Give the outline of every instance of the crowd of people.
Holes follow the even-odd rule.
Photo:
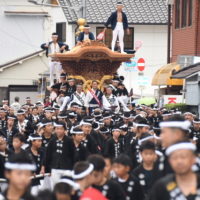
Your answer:
[[[95,199],[126,200],[168,200],[189,199],[194,200],[200,198],[199,169],[198,152],[200,152],[200,120],[193,114],[189,112],[185,113],[175,110],[169,110],[152,106],[136,105],[132,101],[123,83],[123,78],[115,75],[111,83],[107,85],[103,93],[98,87],[98,81],[93,81],[87,92],[83,92],[83,86],[62,72],[59,82],[51,86],[51,97],[45,98],[44,102],[38,101],[33,104],[28,96],[24,105],[20,105],[18,96],[15,98],[15,102],[9,105],[8,100],[3,100],[0,110],[0,166],[1,194],[0,199],[18,200],[23,199],[29,200],[34,199],[62,200]]]

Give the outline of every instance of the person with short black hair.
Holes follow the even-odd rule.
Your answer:
[[[112,137],[106,141],[104,150],[104,154],[105,156],[109,156],[111,158],[116,158],[124,151],[122,141],[120,138],[121,131],[117,126],[113,128],[112,133]]]
[[[54,129],[52,121],[47,119],[43,119],[45,120],[42,120],[42,125],[44,132],[43,130],[42,139],[42,146],[46,148],[48,145],[50,140],[54,137],[53,135],[53,131]]]
[[[68,50],[68,45],[62,42],[59,42],[58,39],[58,34],[56,33],[52,33],[52,41],[47,43],[43,43],[41,46],[42,49],[46,51],[46,56],[48,57],[49,54],[59,53],[63,53],[64,50]],[[59,76],[61,72],[62,67],[58,59],[52,58],[50,62],[49,61],[50,71],[50,85],[53,85],[54,83],[54,73],[56,73],[56,79],[59,80]]]
[[[55,200],[55,198],[53,194],[54,193],[47,189],[44,190],[40,190],[37,195],[37,200]]]
[[[139,152],[139,141],[140,139],[149,135],[149,129],[150,127],[147,120],[144,118],[140,116],[137,116],[135,119],[136,135],[132,139],[130,142],[130,154],[129,152],[130,158],[131,158],[133,163],[133,167],[136,168],[140,163],[141,162]]]
[[[26,141],[25,137],[23,137],[25,136],[21,134],[17,134],[15,135],[14,135],[12,143],[14,153],[19,153],[24,151],[26,151],[22,148]]]
[[[150,196],[149,200],[160,200],[160,199],[164,200],[175,199],[173,200],[184,199],[199,199],[200,197],[200,178],[199,174],[195,173],[192,168],[196,161],[196,146],[193,144],[189,142],[180,142],[174,144],[170,146],[166,149],[166,155],[168,156],[169,162],[174,172],[173,174],[170,174],[160,179],[153,187]]]
[[[121,53],[124,53],[124,30],[126,30],[128,35],[129,33],[130,35],[130,31],[128,26],[128,22],[126,14],[122,11],[123,7],[124,7],[122,2],[117,2],[116,8],[117,10],[111,14],[106,23],[105,24],[104,33],[106,30],[110,23],[113,31],[112,47],[112,51],[114,51],[114,49],[116,42],[118,36],[119,38],[119,42]]]
[[[32,112],[29,117],[30,122],[32,123],[34,127],[35,127],[38,122],[39,124],[40,118],[40,117],[38,113],[38,108],[37,107],[33,107],[32,110]]]
[[[98,108],[102,106],[102,99],[103,93],[98,88],[98,81],[93,80],[91,85],[91,89],[89,89],[86,95],[85,99],[85,103],[86,111],[87,115],[90,115],[96,107],[97,108]]]
[[[30,143],[30,146],[26,151],[30,156],[34,162],[36,166],[36,169],[35,174],[44,174],[45,172],[45,168],[44,164],[45,160],[45,152],[43,148],[42,147],[42,137],[40,135],[36,134],[31,134],[28,139]]]
[[[14,100],[14,101],[10,106],[14,111],[15,116],[17,112],[21,107],[21,104],[19,102],[19,97],[15,97]]]
[[[73,141],[70,137],[66,136],[66,128],[64,123],[62,122],[56,122],[58,123],[54,123],[55,131],[55,137],[52,138],[49,143],[46,150],[46,155],[45,168],[46,172],[51,172],[52,176],[53,183],[55,184],[63,174],[66,170],[70,170],[73,168],[74,162],[74,154],[75,150],[74,149],[75,147]]]
[[[55,200],[71,200],[72,191],[72,187],[68,184],[64,182],[60,182],[56,184],[53,191],[55,198]]]
[[[142,143],[140,147],[140,154],[142,158],[142,162],[138,167],[133,170],[132,175],[137,178],[138,181],[141,186],[142,189],[145,196],[147,197],[153,185],[158,179],[162,177],[162,170],[161,172],[158,168],[158,165],[156,165],[157,156],[156,153],[156,148],[154,143],[150,141],[146,141]]]
[[[144,195],[141,187],[139,183],[130,173],[132,168],[132,164],[131,160],[128,155],[122,154],[116,158],[113,162],[114,164],[113,168],[117,176],[118,177],[114,180],[121,185],[123,189],[126,196],[126,199],[133,200],[142,200],[144,199]]]
[[[5,170],[4,165],[11,153],[9,150],[8,148],[7,150],[7,145],[6,138],[2,136],[0,136],[0,178],[4,178],[5,176],[4,177],[4,172]]]
[[[0,108],[0,130],[6,127],[7,121],[7,113],[6,109],[5,109],[1,107]]]
[[[75,163],[79,161],[84,161],[88,157],[89,153],[87,149],[82,143],[83,137],[84,139],[84,134],[82,130],[81,129],[72,127],[72,130],[70,132],[72,136],[72,137],[75,147],[74,157],[74,161]]]
[[[75,102],[76,103],[81,106],[84,106],[85,104],[85,96],[86,96],[83,90],[83,85],[81,84],[76,84],[76,90],[71,96],[71,100],[69,106],[73,103]]]
[[[178,142],[184,141],[188,141],[188,137],[189,129],[191,125],[191,123],[190,121],[186,121],[181,115],[177,115],[177,114],[171,117],[166,121],[164,121],[160,123],[161,133],[160,135],[161,141],[162,146],[164,150],[174,144]],[[163,166],[163,173],[165,174],[172,173],[173,171],[170,166],[168,162],[168,160],[166,154],[163,160],[163,158],[159,160]]]
[[[74,195],[73,195],[72,199],[75,200],[79,200],[83,192],[95,182],[94,177],[92,174],[94,169],[94,165],[90,163],[87,161],[82,161],[78,162],[74,165],[73,170],[72,177],[74,180],[79,186],[79,191],[78,189]]]
[[[17,127],[19,131],[19,133],[24,135],[26,138],[27,139],[29,135],[33,133],[34,131],[33,127],[31,123],[28,119],[27,120],[25,116],[26,112],[25,111],[21,109],[22,110],[18,110],[17,115]]]
[[[0,130],[0,135],[2,135],[6,138],[9,148],[12,148],[12,144],[13,136],[19,132],[20,131],[16,128],[15,123],[16,117],[14,116],[7,116],[7,120],[6,127],[3,128],[1,132]]]
[[[112,112],[117,113],[121,110],[120,109],[119,103],[117,98],[113,93],[113,87],[109,85],[106,88],[106,90],[103,96],[102,97],[102,106],[104,110],[110,110]]]
[[[80,123],[80,127],[84,134],[83,141],[82,139],[82,144],[86,147],[87,151],[91,154],[95,154],[98,153],[97,140],[96,142],[94,138],[91,134],[92,129],[92,125],[91,121],[88,121],[87,118],[84,118]]]
[[[102,155],[98,155],[92,154],[94,155],[90,155],[87,160],[94,165],[94,170],[93,174],[95,177],[95,182],[93,185],[93,187],[99,190],[104,196],[110,200],[120,199],[121,200],[125,200],[125,195],[122,188],[119,184],[112,180],[111,180],[106,176],[105,175],[105,171],[106,163],[104,157],[100,156]]]
[[[31,158],[24,152],[22,152],[17,154],[13,154],[5,164],[5,176],[8,180],[8,186],[6,190],[4,191],[0,197],[0,199],[11,199],[18,200],[22,199],[27,200],[33,200],[35,199],[30,193],[31,175],[32,177],[34,170],[35,172],[36,167],[32,162]]]
[[[79,45],[84,41],[91,40],[91,41],[95,40],[94,34],[91,32],[90,31],[90,26],[88,24],[84,25],[84,27],[83,32],[80,33],[78,37],[78,41],[77,44]]]

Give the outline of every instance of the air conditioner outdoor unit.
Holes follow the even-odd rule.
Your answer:
[[[182,67],[180,68],[184,68],[190,65],[194,64],[195,56],[183,55],[179,55],[177,59],[177,64],[178,64]]]

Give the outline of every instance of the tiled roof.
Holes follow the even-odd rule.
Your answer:
[[[194,64],[184,68],[173,74],[172,78],[180,79],[184,79],[191,75],[196,73],[200,71],[200,63],[195,63],[197,64]]]
[[[123,1],[122,1],[124,5],[124,12],[127,14],[128,20],[130,24],[167,24],[168,18],[168,14],[166,0],[125,0]],[[105,23],[108,17],[110,16],[111,12],[115,11],[116,4],[117,0],[86,0],[86,19],[88,23]],[[73,10],[67,8],[63,8],[66,17],[68,22],[71,23],[75,23],[78,18],[79,18],[78,11],[77,12]],[[61,6],[77,6],[81,5],[82,0],[59,0]]]

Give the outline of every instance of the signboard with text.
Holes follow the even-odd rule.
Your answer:
[[[164,98],[164,105],[167,104],[171,104],[182,103],[183,101],[183,96],[181,95],[165,95],[163,96]]]
[[[139,58],[133,57],[130,62],[123,62],[123,66],[125,71],[134,72],[132,71],[137,71],[141,72],[144,71],[145,67],[145,60],[143,58]]]

